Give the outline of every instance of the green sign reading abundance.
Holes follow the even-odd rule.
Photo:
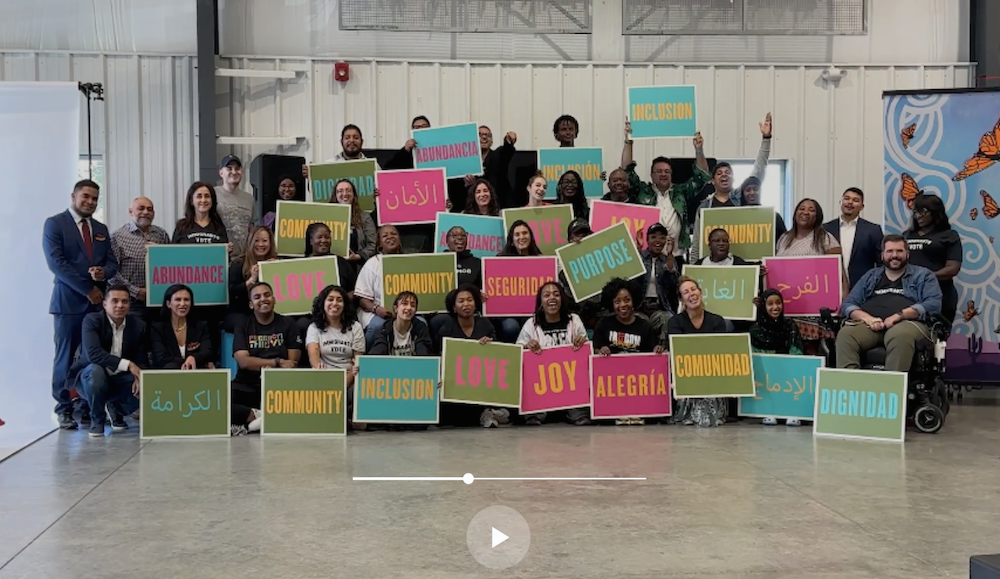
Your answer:
[[[697,334],[669,336],[671,362],[670,367],[675,398],[734,397],[755,396],[755,387],[749,334]]]
[[[442,362],[444,369],[441,401],[504,407],[519,407],[520,402],[522,371],[522,346],[492,342],[484,345],[475,340],[444,338],[443,343]]]
[[[345,435],[347,417],[345,383],[346,377],[344,370],[283,369],[266,368],[262,372],[262,408],[264,415],[261,435]]]
[[[752,321],[756,319],[756,307],[752,301],[759,291],[759,266],[735,266],[685,265],[681,273],[696,280],[702,290],[705,309],[726,319]]]
[[[321,203],[328,203],[334,196],[337,182],[343,179],[348,179],[353,183],[358,196],[359,204],[362,210],[371,211],[374,207],[375,174],[378,167],[375,159],[364,159],[360,160],[309,165],[310,201]]]
[[[815,404],[814,436],[822,436],[903,442],[905,438],[905,407],[907,396],[907,374],[900,372],[820,368],[818,372],[818,385]]]
[[[568,204],[557,204],[534,208],[528,207],[502,210],[502,216],[504,224],[505,235],[509,236],[511,225],[518,220],[522,220],[526,222],[532,231],[537,245],[544,255],[555,255],[556,249],[568,243],[567,229],[574,217],[572,206]]]
[[[457,287],[456,253],[436,254],[382,255],[383,306],[391,311],[397,295],[405,290],[416,293],[418,297],[418,313],[446,312],[445,297]]]
[[[230,374],[227,369],[216,370],[145,370],[141,372],[140,383],[140,438],[230,436]]]
[[[331,244],[330,253],[344,257],[349,257],[349,245],[351,214],[351,206],[337,203],[310,203],[295,201],[278,201],[275,222],[275,238],[278,256],[299,257],[305,255],[306,241],[305,235],[309,225],[318,222],[326,224],[331,230]]]
[[[752,261],[775,255],[775,212],[771,207],[754,207],[729,207],[701,209],[700,228],[696,233],[700,241],[700,256],[706,256],[710,254],[708,246],[710,232],[717,228],[725,229],[730,237],[730,254]]]
[[[574,296],[577,301],[599,294],[604,286],[614,278],[632,279],[645,273],[645,268],[633,238],[625,222],[620,222],[604,230],[586,237],[578,243],[566,245],[557,249],[557,255],[562,264],[566,277]]]
[[[275,312],[284,315],[298,315],[311,314],[314,298],[328,285],[340,285],[338,257],[330,256],[304,258],[259,262],[259,280],[271,284],[276,302]]]

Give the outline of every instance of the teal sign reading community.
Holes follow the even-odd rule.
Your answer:
[[[903,442],[905,437],[905,410],[907,386],[907,374],[899,372],[820,368],[818,372],[818,389],[815,402],[814,436],[822,436]]]

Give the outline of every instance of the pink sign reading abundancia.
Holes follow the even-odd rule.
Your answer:
[[[404,224],[435,223],[438,211],[447,211],[446,204],[448,199],[445,172],[443,168],[402,170],[394,171],[380,171],[376,173],[377,205],[379,224]]]
[[[594,419],[635,418],[668,416],[672,415],[672,405],[669,366],[669,356],[665,354],[623,354],[608,356],[594,356],[591,360],[591,414]]]
[[[573,346],[561,346],[543,349],[540,355],[525,349],[522,360],[522,386],[520,412],[524,414],[568,409],[588,406],[590,402],[590,361],[592,353],[591,343],[587,342],[578,350],[574,350]]]
[[[594,200],[591,212],[591,226],[594,231],[601,231],[620,222],[625,222],[634,239],[637,239],[637,245],[640,250],[647,249],[646,232],[649,227],[660,219],[658,208],[647,206],[606,201]],[[639,236],[635,238],[638,230]]]
[[[495,257],[482,259],[483,279],[483,288],[489,299],[483,304],[484,316],[529,316],[534,314],[537,293],[540,287],[547,282],[555,280],[557,273],[556,257],[536,256],[532,257]]]
[[[842,302],[842,284],[841,255],[829,255],[827,256],[795,257],[768,257],[763,260],[767,271],[765,287],[777,289],[782,295],[784,302],[784,314],[790,316],[818,316],[822,308],[828,308],[835,312]]]

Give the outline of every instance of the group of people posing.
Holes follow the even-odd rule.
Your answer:
[[[771,115],[761,123],[762,143],[751,177],[734,187],[731,165],[722,161],[710,169],[698,134],[694,139],[696,160],[691,179],[675,185],[671,161],[660,156],[652,161],[648,183],[637,174],[627,122],[621,166],[607,175],[607,200],[657,206],[661,218],[645,231],[648,248],[641,252],[646,274],[632,280],[613,279],[600,294],[577,303],[571,296],[563,273],[537,290],[534,315],[524,318],[483,318],[480,313],[485,299],[480,261],[467,249],[468,233],[459,226],[447,231],[447,246],[457,257],[457,288],[447,296],[447,314],[417,316],[419,295],[405,290],[386,304],[382,284],[381,256],[404,253],[400,229],[359,208],[357,190],[348,179],[337,183],[332,201],[353,206],[349,255],[339,258],[340,280],[319,292],[309,316],[291,317],[276,314],[274,289],[259,277],[259,263],[277,259],[272,216],[254,217],[254,197],[241,189],[242,162],[232,155],[220,162],[220,187],[196,181],[185,195],[184,214],[170,235],[153,223],[155,213],[151,200],[137,197],[129,209],[130,221],[113,233],[92,217],[101,191],[92,180],[75,184],[70,209],[46,220],[43,247],[55,279],[50,311],[54,316],[56,350],[52,386],[60,428],[77,429],[71,390],[81,395],[80,419],[94,437],[129,428],[125,418],[138,410],[138,379],[144,368],[191,369],[230,365],[219,357],[223,332],[233,334],[232,434],[246,434],[260,429],[261,370],[265,368],[330,368],[347,370],[349,407],[359,355],[429,356],[439,354],[443,338],[514,342],[533,352],[564,344],[579,347],[590,339],[597,355],[666,351],[670,334],[748,332],[755,352],[816,355],[820,340],[834,337],[813,318],[786,319],[780,292],[767,288],[757,297],[758,317],[755,323],[728,321],[706,310],[697,281],[682,275],[683,264],[738,265],[749,263],[730,252],[729,235],[723,228],[709,232],[709,255],[698,256],[699,208],[757,205],[770,148]],[[843,255],[845,297],[840,314],[847,319],[835,342],[838,366],[859,368],[861,352],[884,344],[887,370],[908,371],[916,343],[928,335],[925,323],[935,313],[953,320],[958,302],[953,279],[961,267],[961,243],[938,196],[920,194],[914,202],[912,227],[901,236],[883,235],[880,226],[860,218],[865,193],[853,187],[842,193],[839,218],[825,222],[821,204],[808,198],[797,203],[789,226],[776,214],[775,256]],[[198,306],[192,288],[180,284],[168,288],[160,308],[146,308],[145,246],[168,243],[226,243],[231,254],[229,306]],[[492,132],[479,128],[485,175],[451,181],[465,196],[450,195],[452,211],[495,216],[514,199],[506,174],[517,135],[508,132],[500,149],[492,149]],[[592,424],[586,407],[558,413],[518,416],[506,409],[443,404],[441,424],[496,426],[518,421],[530,425],[564,419],[576,425]],[[551,202],[572,204],[575,218],[566,231],[570,244],[592,234],[582,178],[571,171],[559,177],[555,201],[546,201],[547,179],[537,173],[526,185],[528,207]],[[737,418],[733,399],[681,400],[670,422],[714,427]],[[531,227],[521,220],[511,224],[500,256],[541,256]],[[303,241],[305,256],[330,256],[331,231],[324,223],[310,224]],[[363,158],[361,130],[351,124],[342,131],[342,152],[334,161]],[[580,127],[575,119],[564,115],[554,123],[553,134],[562,146],[573,146]],[[279,180],[279,198],[295,198],[294,179]],[[410,139],[398,154],[403,165],[417,143]],[[416,118],[413,128],[430,126],[425,117]],[[642,424],[639,418],[618,420],[618,424]]]

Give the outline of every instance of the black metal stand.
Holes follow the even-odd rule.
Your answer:
[[[104,89],[102,83],[79,83],[78,87],[81,92],[85,96],[87,105],[87,138],[88,148],[87,152],[88,164],[88,178],[93,180],[92,170],[93,162],[92,139],[92,119],[91,100],[104,101]]]

